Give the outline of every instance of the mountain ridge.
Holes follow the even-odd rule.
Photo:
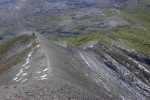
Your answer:
[[[150,14],[148,4],[149,0],[74,0],[16,0],[12,2],[0,3],[0,81],[0,99],[16,100],[101,100],[99,99],[108,100],[149,100],[150,96],[150,20]],[[7,63],[10,65],[7,67]]]

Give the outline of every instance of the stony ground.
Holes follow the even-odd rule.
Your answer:
[[[64,81],[61,81],[61,79],[55,79],[54,77],[50,77],[48,74],[48,59],[47,57],[41,48],[38,42],[37,45],[34,47],[32,49],[26,56],[22,62],[12,67],[0,76],[0,81],[1,79],[0,86],[0,99],[3,100],[80,100],[98,100],[99,97],[93,94],[92,94],[85,90],[75,86],[71,85],[71,84]]]
[[[120,52],[121,50],[114,48],[108,48],[103,45],[93,41],[89,43],[83,47],[84,49],[66,45],[56,43],[47,39],[43,36],[37,33],[37,45],[34,46],[22,62],[15,66],[14,66],[0,76],[0,99],[5,100],[113,100],[111,99],[118,100],[148,100],[150,96],[149,86],[148,82],[149,74],[149,69],[145,66],[150,66],[145,63],[135,59],[131,55],[131,57]],[[115,53],[117,49],[117,54]],[[135,74],[138,72],[139,74]]]

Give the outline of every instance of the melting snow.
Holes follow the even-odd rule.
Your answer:
[[[24,76],[25,76],[29,73],[25,73],[23,74],[21,75]]]
[[[39,77],[44,78],[48,76],[46,75],[44,75]]]
[[[38,48],[41,46],[37,45],[37,49]]]
[[[25,79],[20,82],[22,83],[28,80],[29,79]]]
[[[25,64],[22,65],[22,67],[26,67],[21,69],[21,68],[18,74],[16,74],[16,76],[19,76],[21,73],[23,73],[22,76],[26,76],[28,73],[23,73],[24,70],[23,69],[26,69],[29,68],[30,66],[27,66],[27,64],[29,64],[31,55],[32,56],[32,52],[29,53],[27,58]],[[18,77],[14,78],[13,80],[20,81],[21,79],[18,79]],[[30,45],[29,45],[30,46]],[[17,79],[18,79],[18,80]]]
[[[19,73],[15,76],[19,76],[23,71],[23,69],[20,69]]]
[[[23,67],[26,66],[26,63],[22,65]]]
[[[17,82],[22,80],[22,78],[19,79],[15,81],[17,81]]]
[[[48,68],[46,68],[43,70],[44,72],[48,70]]]
[[[28,55],[28,58],[31,57],[32,53],[31,51]]]
[[[18,79],[18,77],[16,77],[12,80],[14,81]]]
[[[26,66],[25,69],[27,69],[31,66]]]

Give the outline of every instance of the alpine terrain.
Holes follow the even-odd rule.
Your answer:
[[[150,16],[150,0],[0,0],[0,100],[150,100]]]

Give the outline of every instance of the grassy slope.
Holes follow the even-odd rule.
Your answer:
[[[129,21],[133,23],[140,24],[141,26],[141,28],[129,29],[126,28],[122,29],[117,29],[112,33],[114,34],[121,38],[122,39],[129,41],[135,49],[142,52],[150,55],[150,16],[149,18],[150,14],[150,9],[148,8],[134,8],[130,9],[126,9],[123,11],[122,11],[124,15],[122,16],[127,20],[131,20]]]
[[[113,42],[108,36],[107,37],[108,33],[112,33],[112,34],[129,43],[131,48],[144,53],[150,55],[150,16],[149,18],[150,14],[149,9],[147,8],[128,8],[129,9],[125,9],[118,12],[113,13],[113,15],[121,16],[122,17],[126,20],[130,22],[135,24],[140,25],[141,28],[129,29],[131,28],[119,28],[111,30],[105,31],[94,33],[83,35],[76,36],[67,38],[66,37],[62,37],[58,39],[61,41],[68,41],[66,42],[71,43],[77,45],[82,45],[82,44],[92,40],[96,40],[100,41],[104,43],[108,43],[110,40],[112,44]],[[109,14],[108,16],[110,16],[110,11],[107,11],[105,8],[105,11],[104,11],[106,15]],[[119,44],[115,42],[117,46]]]
[[[26,48],[22,51],[18,53],[17,54],[12,56],[11,58],[7,59],[5,59],[5,56],[6,54],[13,45],[15,45],[16,41],[17,43],[18,41],[23,43],[28,41],[33,38],[33,37],[26,35],[21,35],[23,36],[19,36],[15,38],[11,39],[1,43],[0,46],[0,74],[7,70],[14,65],[21,61],[26,54],[28,53],[31,48]]]
[[[13,44],[15,44],[17,41],[24,42],[30,39],[31,37],[26,35],[22,35],[17,37],[16,37],[12,39],[6,41],[0,44],[0,56],[1,56],[7,52]]]

